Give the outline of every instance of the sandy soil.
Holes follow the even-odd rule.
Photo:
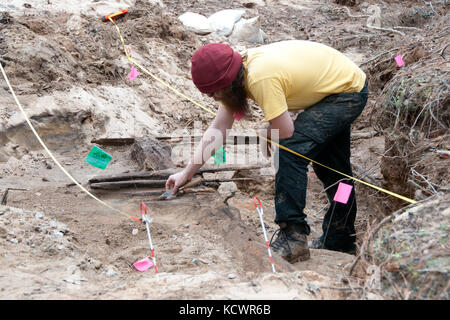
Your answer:
[[[0,91],[0,191],[8,190],[7,204],[0,207],[0,299],[358,299],[362,297],[360,289],[365,277],[346,277],[355,256],[326,250],[312,250],[312,259],[291,265],[276,257],[277,274],[272,274],[258,217],[251,202],[256,190],[264,205],[264,220],[270,237],[275,232],[273,201],[273,175],[267,174],[260,185],[243,187],[225,205],[226,191],[205,195],[185,195],[168,202],[147,197],[133,196],[126,192],[95,192],[97,196],[115,208],[134,216],[139,216],[139,202],[146,203],[154,220],[151,227],[159,273],[159,279],[152,269],[140,274],[131,264],[150,255],[145,226],[117,214],[86,195],[59,170],[34,138],[2,80]],[[88,179],[98,175],[138,171],[138,165],[131,159],[129,146],[102,146],[114,158],[105,172],[83,161],[92,147],[91,138],[141,137],[147,135],[164,135],[177,130],[191,132],[196,120],[205,129],[213,117],[143,74],[131,83],[127,78],[130,68],[113,25],[99,21],[99,16],[130,6],[134,10],[118,23],[132,56],[152,72],[197,101],[214,109],[213,101],[197,92],[190,79],[189,60],[195,49],[205,43],[228,40],[215,34],[199,36],[185,30],[176,17],[187,11],[209,15],[221,9],[244,8],[246,18],[261,15],[263,29],[271,42],[286,39],[307,39],[324,42],[342,51],[359,64],[384,51],[401,38],[397,34],[369,29],[364,18],[352,18],[334,1],[104,1],[81,1],[75,5],[55,0],[30,1],[32,7],[24,6],[28,1],[14,0],[0,5],[1,21],[0,56],[13,86],[28,115],[55,156],[81,184],[88,187]],[[384,138],[376,135],[352,140],[352,160],[355,165],[355,175],[366,176],[376,183],[381,181],[379,158],[384,149]],[[327,205],[326,197],[318,180],[310,169],[306,211],[312,230],[310,240],[321,234],[321,221]],[[357,184],[359,212],[356,225],[359,238],[363,235],[369,222],[383,214],[374,205],[376,191]],[[374,131],[367,116],[378,90],[373,91],[367,109],[354,126],[354,134]],[[236,130],[257,128],[264,118],[256,106],[251,120],[242,120],[234,126]],[[367,8],[374,0],[349,9],[355,14],[367,14]],[[392,1],[385,11],[402,12],[402,5]],[[241,49],[254,45],[237,41],[233,46]],[[376,299],[381,297],[371,290],[363,296]],[[424,3],[411,1],[414,6]]]

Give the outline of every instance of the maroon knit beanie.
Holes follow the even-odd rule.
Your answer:
[[[241,55],[233,50],[229,45],[220,43],[210,43],[198,49],[194,54],[191,60],[191,71],[192,79],[197,88],[203,93],[212,93],[224,88],[230,86],[237,75],[240,69],[242,63],[242,59]]]

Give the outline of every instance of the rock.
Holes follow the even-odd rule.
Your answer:
[[[185,228],[189,228],[191,226],[189,224],[185,224],[184,226]]]
[[[191,263],[198,266],[198,264],[199,264],[197,259],[193,258],[191,261]]]
[[[81,270],[86,270],[87,268],[87,264],[84,262],[82,262],[78,265]]]
[[[65,235],[63,233],[57,230],[53,230],[53,235],[57,236],[58,237],[62,237]]]
[[[258,286],[258,283],[255,281],[251,281],[249,284],[249,285],[254,287]]]
[[[42,219],[43,218],[43,214],[37,211],[35,211],[34,214],[35,218],[38,219]]]
[[[142,171],[144,168],[145,170],[154,171],[176,167],[175,166],[172,161],[171,156],[171,149],[170,145],[161,143],[156,139],[150,136],[148,136],[141,138],[136,138],[134,143],[131,148],[131,158],[136,161]]]
[[[2,238],[6,238],[7,234],[7,230],[1,227],[0,228],[0,237]]]
[[[237,191],[238,189],[235,183],[233,182],[225,182],[221,183],[217,191],[222,195],[227,195],[234,191]]]
[[[137,235],[138,233],[138,229],[136,228],[132,230],[132,235]]]
[[[45,165],[47,169],[52,169],[53,167],[53,165],[49,162],[45,161]]]
[[[113,276],[118,274],[118,272],[116,271],[111,267],[110,266],[106,273],[108,276]]]
[[[419,189],[415,191],[414,196],[414,200],[420,201],[426,199],[427,197],[423,192],[423,191]]]
[[[87,260],[90,265],[94,266],[94,268],[98,270],[99,269],[104,265],[99,261],[95,259],[91,258],[88,258]]]
[[[16,244],[18,244],[18,240],[16,239],[8,239],[9,242]]]
[[[345,284],[348,284],[349,282],[348,278],[344,276],[340,275],[338,277],[338,281],[339,281]]]
[[[235,279],[237,277],[236,274],[232,273],[230,273],[229,275],[228,273],[228,278],[231,279]]]
[[[312,293],[312,294],[316,294],[316,293],[319,289],[316,285],[312,283],[308,283],[307,286],[306,290]]]

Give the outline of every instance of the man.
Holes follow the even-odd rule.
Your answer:
[[[213,141],[214,132],[218,130],[225,137],[226,130],[233,126],[233,112],[248,113],[247,97],[254,100],[261,108],[268,122],[261,130],[270,139],[270,130],[279,130],[280,144],[306,157],[345,174],[352,175],[350,160],[350,126],[366,105],[368,93],[366,76],[358,66],[340,52],[323,44],[307,41],[289,40],[253,48],[241,55],[226,44],[212,43],[204,46],[197,50],[191,60],[192,80],[198,89],[221,103],[215,119],[205,132],[200,145],[195,151],[194,158],[185,169],[169,177],[166,183],[166,189],[173,188],[174,193],[189,180],[224,141]],[[308,160],[278,148],[279,167],[275,177],[275,222],[280,226],[275,240],[270,245],[272,250],[291,263],[309,259],[310,255],[307,238],[310,232],[304,211],[306,196]],[[353,188],[347,204],[333,202],[339,180],[352,185],[352,181],[337,173],[324,167],[313,164],[313,169],[325,188],[330,204],[322,225],[323,235],[311,243],[311,247],[341,251],[351,253],[355,251],[355,230],[356,202]],[[293,122],[288,111],[301,111]],[[204,156],[206,149],[212,147],[211,151]]]

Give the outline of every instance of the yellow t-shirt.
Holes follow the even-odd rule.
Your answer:
[[[248,96],[257,103],[263,111],[267,121],[271,120],[287,110],[292,111],[304,109],[316,103],[328,95],[343,92],[360,92],[365,85],[366,75],[358,66],[343,54],[336,50],[323,44],[302,40],[288,40],[249,49],[243,53],[243,62],[245,69],[244,75]]]

